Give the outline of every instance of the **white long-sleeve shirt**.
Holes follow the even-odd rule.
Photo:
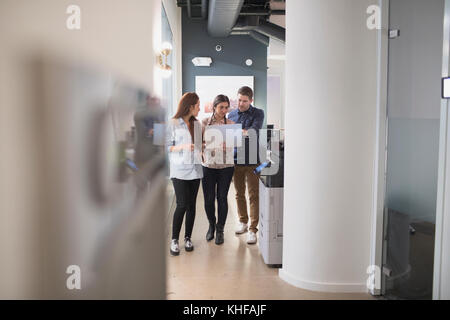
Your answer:
[[[194,121],[194,129],[195,135],[199,141],[195,143],[197,147],[193,151],[187,150],[176,152],[170,151],[171,147],[186,144],[193,144],[192,139],[187,125],[181,117],[177,119],[172,119],[168,122],[166,137],[166,144],[168,153],[170,174],[170,178],[174,178],[182,180],[191,180],[203,178],[201,151],[202,142],[201,139],[201,125],[199,121]]]

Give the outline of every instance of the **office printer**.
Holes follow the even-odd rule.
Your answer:
[[[283,222],[284,160],[284,142],[281,135],[281,131],[269,128],[268,137],[268,159],[259,166],[255,173],[260,172],[259,193],[259,249],[265,263],[272,267],[281,267],[282,263]],[[263,168],[269,168],[274,165],[274,161],[278,161],[279,169],[274,175],[264,175]],[[275,136],[280,141],[279,150],[270,150],[271,144],[271,136]]]

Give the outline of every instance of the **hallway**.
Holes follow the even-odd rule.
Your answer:
[[[258,245],[246,245],[246,239],[247,233],[239,236],[235,235],[234,230],[237,224],[237,210],[234,196],[235,192],[232,183],[229,194],[229,210],[225,232],[225,243],[220,246],[215,245],[214,241],[206,242],[205,237],[208,226],[208,222],[204,213],[203,193],[200,187],[197,203],[197,211],[192,240],[196,250],[189,253],[184,250],[184,244],[182,240],[184,236],[184,225],[180,235],[180,254],[177,258],[170,256],[168,249],[171,233],[172,216],[175,209],[175,199],[171,182],[169,182],[167,191],[170,210],[166,226],[167,244],[167,299],[172,300],[239,300],[244,299],[251,300],[255,299],[268,300],[313,300],[317,299],[360,300],[374,299],[368,294],[338,294],[313,292],[297,288],[286,283],[278,277],[278,269],[268,267],[264,262],[259,252]]]

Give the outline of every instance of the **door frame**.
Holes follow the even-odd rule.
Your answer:
[[[388,77],[389,15],[390,0],[378,0],[378,5],[380,9],[381,27],[377,33],[377,98],[376,105],[377,107],[375,152],[373,188],[373,196],[371,225],[372,231],[370,261],[370,265],[375,266],[378,271],[375,275],[377,278],[376,283],[381,284],[382,275],[383,251],[384,208],[385,199],[386,179],[387,147],[387,108],[388,86]],[[382,287],[375,287],[369,290],[370,294],[375,295],[382,295]]]
[[[383,268],[383,256],[384,252],[383,248],[385,191],[386,187],[387,139],[388,127],[387,108],[388,86],[389,29],[389,10],[390,0],[378,0],[378,4],[381,10],[381,28],[378,32],[377,43],[378,54],[377,69],[377,102],[376,139],[375,150],[373,199],[372,214],[372,237],[371,242],[370,265],[379,267],[378,278],[381,287],[370,290],[371,295],[382,295],[385,286],[381,283]],[[450,132],[449,127],[450,115],[448,111],[449,101],[444,99],[441,101],[438,174],[435,244],[433,280],[433,300],[441,299],[443,282],[450,279],[443,279],[441,270],[445,270],[450,264],[449,254],[443,249],[450,247],[450,232],[446,230],[450,228],[450,177],[447,170],[450,166]],[[445,14],[444,19],[442,77],[450,76],[449,50],[450,46],[450,0],[445,0]]]
[[[449,190],[450,182],[450,176],[447,169],[450,165],[450,149],[449,114],[448,110],[449,104],[449,100],[441,99],[441,106],[439,156],[437,200],[435,239],[434,265],[433,284],[433,299],[437,300],[441,299],[443,280],[441,270],[445,270],[444,264],[448,263],[448,254],[444,248],[447,248],[449,235],[448,228],[443,227],[449,223],[450,213],[450,194]],[[443,43],[442,77],[446,77],[450,75],[449,68],[450,32],[450,0],[445,0]],[[447,230],[446,234],[443,230]]]

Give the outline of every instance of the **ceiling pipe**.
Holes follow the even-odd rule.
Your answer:
[[[255,11],[253,12],[243,12],[239,13],[239,16],[269,16],[271,13],[268,11]]]
[[[258,27],[254,30],[266,36],[276,39],[285,43],[286,32],[284,28],[277,25],[276,24],[265,21],[261,21]]]
[[[237,32],[239,31],[244,32],[248,32],[252,31],[261,35],[267,38],[273,38],[285,43],[285,29],[275,24],[269,22],[263,21],[262,22],[260,18],[257,25],[249,25],[247,20],[246,24],[237,24],[232,30],[232,32]]]
[[[285,15],[285,11],[283,10],[269,10],[267,11],[260,11],[246,12],[242,12],[238,15],[241,16],[262,16],[281,15]]]
[[[201,15],[203,20],[205,20],[207,18],[208,10],[208,0],[202,0],[201,9]]]
[[[192,14],[191,10],[192,12],[191,5],[191,0],[187,0],[187,11],[189,19],[192,19]]]
[[[257,32],[252,30],[234,30],[232,31],[231,31],[230,35],[245,35],[250,36],[250,37],[266,46],[269,46],[270,42],[270,38]]]
[[[270,13],[272,15],[286,15],[286,11],[284,10],[271,10]]]
[[[208,8],[208,0],[202,0],[201,7],[201,17],[193,17],[192,14],[192,10],[193,4],[192,6],[191,0],[187,0],[186,2],[187,12],[189,19],[196,20],[204,20],[207,18]],[[197,7],[198,7],[198,5],[194,5]]]

